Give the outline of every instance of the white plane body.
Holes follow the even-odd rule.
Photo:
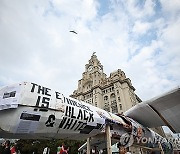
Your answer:
[[[104,134],[106,124],[111,125],[111,129],[112,139],[119,141],[122,135],[126,133],[130,134],[135,140],[132,141],[137,142],[136,138],[137,139],[144,137],[149,137],[152,139],[163,139],[160,136],[142,125],[132,119],[133,117],[129,118],[126,116],[118,116],[96,107],[81,101],[76,100],[72,98],[66,97],[61,93],[48,88],[43,86],[32,83],[26,82],[22,82],[24,83],[16,84],[11,86],[7,86],[0,89],[0,137],[3,138],[33,139],[49,139],[53,138],[62,139],[68,139],[83,140],[89,137],[101,136],[101,134]],[[178,91],[178,100],[179,98],[179,89]],[[133,113],[131,109],[130,115]],[[137,121],[139,116],[136,116]]]

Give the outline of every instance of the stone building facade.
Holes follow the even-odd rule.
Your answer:
[[[141,101],[141,99],[134,93],[135,89],[132,84],[130,79],[126,77],[125,73],[121,70],[119,69],[111,73],[109,77],[105,74],[103,70],[103,66],[100,62],[94,52],[90,59],[88,64],[85,65],[85,71],[82,75],[82,80],[81,78],[78,82],[78,88],[73,93],[73,94],[69,96],[80,100],[81,100],[110,112],[115,113],[120,113],[120,114],[124,112]]]
[[[121,114],[142,101],[135,93],[135,89],[132,84],[130,79],[126,77],[125,73],[120,69],[117,70],[111,73],[109,77],[104,73],[103,66],[95,54],[94,52],[90,59],[88,64],[85,65],[85,71],[82,75],[82,80],[81,78],[78,82],[78,87],[73,93],[70,97],[80,100],[95,106],[103,109],[109,112]],[[164,133],[161,127],[157,128],[152,129],[163,136],[164,136]],[[131,152],[135,153],[139,153],[140,149],[141,148],[131,147]]]

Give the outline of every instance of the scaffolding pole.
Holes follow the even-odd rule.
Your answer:
[[[90,154],[90,149],[91,151],[90,144],[90,138],[87,138],[87,154]]]
[[[108,125],[106,125],[106,132],[107,146],[107,154],[112,154],[111,141],[111,137],[110,126]]]

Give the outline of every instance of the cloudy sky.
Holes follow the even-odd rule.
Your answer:
[[[146,100],[158,95],[180,85],[180,0],[75,0],[71,1],[63,0],[7,0],[0,0],[0,86],[4,86],[10,84],[25,81],[34,82],[48,87],[68,95],[72,93],[77,87],[77,82],[82,76],[82,72],[85,72],[85,66],[94,51],[104,67],[104,72],[109,76],[110,72],[121,68],[131,80],[133,85],[136,89],[136,93],[141,99]],[[69,30],[74,30],[79,34],[70,33]]]

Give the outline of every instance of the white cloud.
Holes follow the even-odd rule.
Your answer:
[[[169,13],[173,14],[173,15],[177,13],[178,15],[180,12],[180,1],[178,0],[168,1],[170,0],[160,0],[161,2],[162,8],[165,13]]]
[[[128,0],[126,1],[125,1],[124,5],[125,9],[129,14],[129,15],[135,19],[145,19],[145,18],[153,16],[155,13],[154,9],[155,5],[154,1],[152,0],[141,1],[139,0]]]
[[[141,34],[141,35],[147,33],[147,31],[151,28],[151,24],[146,22],[136,21],[134,25],[133,30],[132,30],[134,33]]]
[[[75,19],[73,20],[78,20],[78,18],[84,21],[93,19],[97,14],[97,12],[96,7],[98,6],[96,2],[96,1],[91,0],[85,1],[87,0],[80,0],[68,1],[64,0],[58,1],[60,0],[54,0],[53,3],[55,7],[57,12],[55,12],[61,15],[59,16],[64,15],[69,16],[73,18]]]
[[[15,1],[0,0],[0,55],[0,85],[4,85],[16,82],[27,81],[36,82],[63,92],[67,95],[71,94],[77,87],[77,82],[81,77],[85,65],[88,61],[92,53],[96,52],[99,59],[104,66],[105,73],[109,76],[109,73],[119,68],[122,69],[131,80],[136,89],[137,94],[143,99],[147,99],[160,93],[180,83],[180,73],[177,71],[180,66],[179,62],[180,60],[179,49],[180,35],[178,29],[180,27],[179,23],[180,19],[177,15],[178,9],[175,5],[167,6],[168,1],[161,2],[163,10],[159,10],[160,13],[156,16],[155,8],[158,4],[154,0],[138,1],[131,0],[125,1],[111,1],[109,8],[103,16],[98,15],[101,2],[94,0],[87,1],[77,0],[69,2],[64,0],[60,1],[47,1],[43,0],[39,1],[34,0],[30,1]],[[146,35],[150,30],[155,34],[150,37]],[[165,15],[173,10],[170,16],[168,21]],[[76,30],[78,34],[69,33],[69,30]]]

